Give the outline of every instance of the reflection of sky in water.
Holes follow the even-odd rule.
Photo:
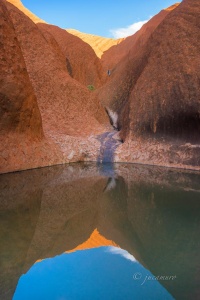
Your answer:
[[[72,253],[59,255],[54,258],[46,259],[38,263],[34,264],[28,272],[20,278],[13,300],[41,300],[88,299],[137,299],[141,300],[145,299],[156,300],[163,299],[167,300],[173,298],[162,286],[158,281],[147,281],[143,284],[145,277],[152,274],[136,261],[134,257],[124,250],[112,247],[101,247],[99,248],[74,252]],[[140,273],[143,278],[136,280],[132,279],[135,273]]]

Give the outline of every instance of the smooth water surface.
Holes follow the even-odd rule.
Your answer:
[[[200,293],[199,281],[200,273],[199,235],[200,231],[200,174],[193,172],[127,164],[99,164],[88,163],[52,167],[1,175],[0,182],[0,299],[28,300],[80,299],[199,299]]]

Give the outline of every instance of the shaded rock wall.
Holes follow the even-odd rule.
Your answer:
[[[2,31],[1,64],[1,117],[1,129],[5,134],[1,135],[0,152],[0,172],[7,172],[73,161],[90,160],[96,160],[99,143],[95,138],[95,134],[104,132],[109,123],[107,115],[95,95],[84,86],[70,76],[66,64],[66,58],[55,38],[47,31],[43,32],[22,12],[12,4],[2,1]],[[86,45],[89,49],[95,55],[90,46]],[[27,132],[26,136],[20,134]]]
[[[128,37],[118,45],[112,47],[103,54],[101,61],[104,67],[111,70],[111,75],[108,80],[106,84],[102,88],[97,91],[99,97],[104,105],[108,106],[113,110],[118,112],[122,110],[126,103],[128,99],[132,89],[144,68],[146,61],[141,54],[142,49],[147,49],[146,44],[153,32],[169,13],[172,10],[163,10],[152,18],[137,32],[133,35]]]
[[[177,134],[177,138],[181,138],[181,135],[187,134],[192,135],[196,132],[199,137],[200,127],[200,58],[199,54],[200,44],[200,26],[199,21],[200,7],[200,3],[196,1],[185,0],[173,11],[164,20],[153,34],[146,47],[147,63],[130,96],[130,102],[131,130],[136,132],[137,128],[139,131],[148,130],[155,133],[160,131],[162,134],[167,133],[173,135]]]
[[[121,136],[125,143],[117,149],[115,160],[155,164],[179,167],[183,166],[191,168],[200,165],[199,154],[200,149],[199,142],[200,118],[199,114],[200,104],[200,85],[199,74],[200,58],[199,53],[200,47],[199,20],[200,5],[198,1],[185,0],[172,11],[167,11],[164,19],[157,16],[149,22],[149,24],[157,18],[162,22],[155,23],[156,27],[150,27],[151,31],[144,32],[141,36],[145,42],[141,44],[139,38],[129,53],[117,64],[113,73],[105,86],[97,91],[98,95],[103,103],[114,111],[118,113],[118,127],[121,131]],[[149,26],[148,23],[140,30],[142,31]],[[118,46],[122,47],[126,40]]]
[[[2,92],[1,109],[1,122],[2,131],[0,147],[0,171],[5,172],[56,164],[80,161],[97,161],[100,156],[101,145],[98,136],[109,136],[111,129],[108,116],[103,107],[116,119],[111,121],[120,132],[120,139],[126,143],[112,150],[113,161],[123,161],[189,168],[199,168],[200,162],[199,130],[200,126],[199,107],[199,39],[199,1],[184,0],[180,5],[162,11],[148,22],[140,31],[104,53],[102,60],[112,68],[110,76],[105,75],[99,60],[90,46],[80,39],[55,26],[44,24],[35,24],[36,20],[25,11],[19,1],[11,0],[17,7],[8,2],[2,1],[2,5],[6,4],[8,11],[1,14],[4,34],[11,37],[1,41],[6,46],[1,48],[1,86]],[[87,89],[88,84],[95,85],[96,91],[92,92]],[[27,132],[26,137],[20,134]],[[13,58],[15,51],[18,55]]]
[[[0,4],[0,20],[1,24],[0,41],[1,48],[0,57],[0,130],[1,134],[7,134],[10,132],[24,133],[38,139],[42,138],[43,134],[42,126],[42,122],[34,91],[31,85],[22,53],[13,26],[13,24],[10,18],[4,0]]]
[[[39,29],[43,32],[47,31],[54,37],[58,44],[65,57],[66,63],[64,64],[68,65],[68,71],[71,77],[75,79],[81,83],[85,86],[92,85],[96,88],[100,87],[105,79],[105,74],[103,77],[103,72],[101,64],[94,51],[90,46],[79,38],[56,26],[44,24],[38,24]]]
[[[72,135],[74,134],[79,136],[87,134],[92,131],[101,131],[102,128],[92,115],[93,114],[90,96],[91,94],[88,90],[70,77],[67,71],[66,64],[63,63],[49,45],[45,38],[38,28],[32,21],[16,8],[12,5],[8,4],[10,15],[13,21],[18,38],[20,42],[22,51],[24,56],[27,68],[37,99],[43,121],[44,130],[51,130]],[[97,102],[95,106],[93,101],[93,109],[99,106]],[[86,115],[88,122],[85,122]],[[82,129],[84,125],[84,131]]]

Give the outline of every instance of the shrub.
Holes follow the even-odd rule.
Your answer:
[[[92,85],[88,85],[87,87],[90,91],[94,91],[95,89],[96,88]]]

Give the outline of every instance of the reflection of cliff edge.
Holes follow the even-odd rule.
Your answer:
[[[26,272],[38,260],[57,255],[67,251],[72,251],[91,238],[92,233],[98,230],[96,245],[116,244],[128,251],[155,275],[176,275],[178,280],[171,282],[161,282],[176,299],[189,299],[199,292],[197,288],[198,271],[196,263],[198,259],[198,239],[199,219],[198,215],[199,205],[199,192],[198,188],[199,174],[183,172],[176,173],[166,169],[136,167],[128,165],[115,165],[115,185],[110,183],[109,177],[101,176],[98,169],[93,163],[88,165],[60,166],[12,174],[2,175],[1,182],[3,192],[0,196],[1,210],[1,240],[4,247],[1,254],[3,265],[1,275],[1,285],[5,286],[5,290],[1,289],[1,299],[5,299],[6,291],[14,292],[14,286],[21,275]],[[84,247],[93,246],[87,242]],[[180,187],[177,191],[176,184]]]

